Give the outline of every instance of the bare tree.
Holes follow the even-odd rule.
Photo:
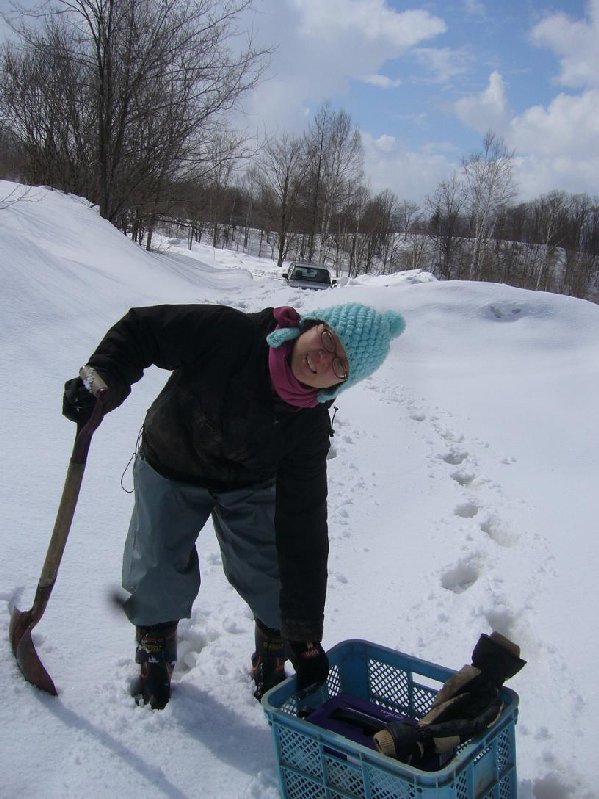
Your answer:
[[[420,207],[417,203],[404,200],[401,202],[397,201],[397,205],[396,214],[400,232],[401,232],[405,241],[407,241],[409,235],[413,229],[421,220],[421,211]]]
[[[473,244],[468,277],[472,279],[480,279],[483,256],[487,242],[492,238],[497,215],[515,196],[515,185],[513,179],[513,168],[514,152],[508,150],[502,139],[490,131],[485,135],[482,151],[471,155],[468,159],[463,161],[462,170],[467,202],[472,222],[472,232]]]
[[[363,234],[366,227],[367,219],[367,211],[370,197],[368,191],[365,186],[358,186],[352,198],[351,206],[348,209],[349,222],[348,227],[350,229],[348,253],[348,277],[354,277],[360,274],[361,268],[364,258],[363,252],[365,239]]]
[[[324,167],[324,189],[323,193],[320,226],[321,254],[320,261],[324,261],[322,253],[326,245],[333,216],[346,206],[357,185],[360,185],[363,179],[363,149],[359,131],[354,127],[349,114],[342,110],[330,117],[328,146],[325,152]]]
[[[321,106],[306,135],[305,158],[306,189],[307,233],[307,252],[304,256],[310,261],[314,260],[317,234],[328,235],[333,214],[344,205],[344,194],[351,190],[355,184],[361,181],[363,154],[359,132],[352,126],[351,117],[344,111],[333,111],[329,102]]]
[[[377,255],[380,260],[383,273],[387,272],[391,261],[394,255],[398,238],[396,234],[397,222],[398,200],[397,196],[389,190],[384,190],[371,200],[371,217],[372,221],[370,233],[373,254]]]
[[[226,216],[226,207],[231,195],[229,191],[233,174],[242,150],[243,139],[226,130],[222,130],[212,138],[210,149],[209,169],[206,176],[208,183],[208,194],[210,202],[209,220],[212,228],[212,246],[217,247],[219,243],[219,223],[224,223]],[[229,217],[229,225],[223,224],[223,233],[226,244],[231,226]]]
[[[90,134],[93,115],[90,105],[90,96],[77,64],[70,56],[67,33],[60,19],[50,19],[42,33],[31,31],[26,47],[6,46],[2,56],[0,88],[0,107],[7,128],[18,143],[23,156],[23,179],[90,196],[92,183],[90,176],[94,166],[94,152]]]
[[[261,189],[263,202],[266,211],[271,217],[273,230],[278,233],[277,264],[281,268],[287,250],[287,240],[297,209],[298,196],[304,177],[302,168],[303,160],[303,143],[301,139],[287,134],[283,134],[277,138],[267,138],[258,154],[252,174],[255,182]]]
[[[427,198],[427,204],[430,214],[429,229],[435,243],[437,254],[437,271],[440,278],[449,279],[456,276],[456,264],[461,253],[461,240],[460,233],[461,213],[464,200],[464,191],[463,186],[456,172],[449,179],[441,182],[431,197]],[[458,265],[457,269],[458,275],[461,270]]]
[[[536,273],[533,277],[533,287],[537,290],[550,290],[554,284],[557,276],[557,283],[562,282],[556,274],[560,257],[560,251],[564,244],[564,238],[566,230],[568,207],[568,198],[565,192],[553,192],[540,198],[529,205],[534,241],[542,246],[538,254]]]
[[[251,43],[238,47],[236,23],[252,0],[55,0],[42,35],[37,37],[29,30],[21,59],[43,54],[30,96],[47,94],[46,87],[52,83],[57,61],[73,76],[62,83],[74,86],[84,112],[81,118],[85,135],[81,138],[92,151],[86,158],[92,186],[87,195],[99,204],[102,216],[116,223],[145,195],[154,198],[169,181],[192,173],[210,159],[210,143],[223,126],[222,116],[236,105],[239,98],[258,81],[266,52],[256,50]],[[53,102],[54,93],[42,107],[58,116],[40,120],[35,119],[35,108],[30,106],[31,124],[25,130],[25,138],[39,148],[40,137],[46,155],[52,156],[63,121],[73,104]],[[52,31],[61,30],[60,42]],[[70,120],[65,124],[72,137]]]
[[[567,294],[583,298],[596,280],[599,263],[599,253],[597,231],[597,223],[599,219],[599,208],[588,195],[582,194],[571,195],[568,210],[568,220],[564,232],[565,260],[563,277],[560,287],[561,292]]]
[[[3,122],[0,110],[0,179],[4,179],[16,181],[23,180],[24,164],[24,159],[22,149],[20,143],[10,128]]]

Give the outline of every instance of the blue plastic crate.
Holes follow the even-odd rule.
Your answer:
[[[264,711],[272,729],[277,759],[282,799],[517,799],[515,730],[518,708],[518,695],[508,689],[503,690],[504,710],[486,734],[462,745],[450,761],[438,771],[425,772],[378,753],[337,733],[322,728],[302,718],[306,700],[297,700],[294,676],[269,691],[262,700]],[[455,671],[363,640],[348,640],[337,645],[328,652],[331,668],[327,684],[309,699],[312,709],[343,692],[376,704],[413,719],[419,719],[427,713],[438,689]]]

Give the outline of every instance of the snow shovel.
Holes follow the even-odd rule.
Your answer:
[[[53,695],[57,695],[56,687],[37,654],[31,636],[32,630],[42,617],[54,586],[75,511],[92,436],[103,419],[107,394],[107,386],[98,374],[89,367],[83,367],[80,371],[80,375],[86,386],[97,399],[91,416],[86,424],[78,427],[54,527],[37,587],[33,605],[30,610],[23,612],[14,607],[12,609],[9,631],[11,645],[21,671],[26,680],[43,691]]]

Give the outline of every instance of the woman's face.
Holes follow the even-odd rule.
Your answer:
[[[330,331],[335,345],[335,352],[330,352],[323,346],[322,333],[325,328],[330,330],[326,325],[318,324],[303,333],[296,339],[291,356],[291,367],[293,374],[298,381],[310,387],[320,389],[329,388],[343,382],[335,373],[333,369],[333,360],[337,358],[344,362],[347,367],[347,356],[338,338]]]

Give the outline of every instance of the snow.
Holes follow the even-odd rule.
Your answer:
[[[437,282],[425,271],[349,280],[325,294],[289,289],[273,262],[199,244],[189,253],[183,240],[161,239],[159,252],[148,254],[108,224],[83,200],[39,187],[0,212],[0,368],[3,477],[0,483],[3,555],[0,564],[0,620],[6,632],[0,655],[1,796],[51,799],[133,797],[275,799],[278,795],[274,749],[262,709],[252,696],[248,670],[253,638],[251,615],[224,579],[214,532],[209,524],[198,538],[203,582],[191,619],[182,622],[173,700],[162,713],[136,707],[127,690],[134,672],[132,627],[112,609],[106,595],[119,583],[121,552],[132,504],[130,469],[125,473],[145,411],[168,375],[151,368],[122,407],[106,418],[94,437],[77,510],[53,595],[32,639],[60,693],[55,699],[24,682],[8,645],[9,607],[30,608],[52,529],[75,430],[60,414],[63,382],[76,374],[109,326],[132,306],[162,303],[225,303],[247,311],[288,303],[302,311],[349,300],[402,311],[408,327],[377,374],[339,398],[333,458],[329,461],[331,554],[324,646],[362,637],[456,669],[467,662],[480,633],[496,629],[518,642],[528,665],[508,684],[521,696],[517,740],[520,799],[597,798],[595,722],[599,709],[597,633],[599,480],[599,307],[583,300],[483,283]],[[0,199],[16,187],[2,181]]]

